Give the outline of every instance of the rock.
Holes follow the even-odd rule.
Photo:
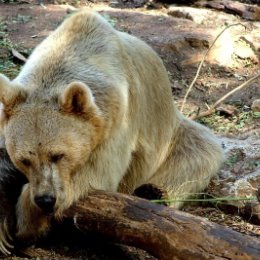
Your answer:
[[[260,187],[260,166],[259,162],[260,148],[260,141],[259,136],[250,135],[249,137],[242,139],[238,139],[223,137],[221,138],[227,159],[222,168],[218,177],[212,181],[208,192],[216,197],[223,197],[240,198],[240,200],[234,200],[226,201],[225,205],[220,204],[217,206],[229,212],[234,210],[244,215],[248,215],[249,209],[256,222],[260,224],[260,204],[257,198],[258,194],[258,187]]]
[[[187,53],[186,49],[188,48],[187,43],[191,47],[197,50],[195,55],[192,54],[192,50],[190,50],[191,53],[186,55],[181,61],[181,66],[188,66],[200,62],[206,49],[210,46],[220,32],[222,31],[223,27],[216,27],[213,21],[217,20],[219,25],[222,24],[234,24],[238,22],[235,17],[224,13],[216,12],[211,10],[191,7],[170,5],[168,9],[168,15],[173,17],[179,24],[184,23],[188,24],[184,27],[181,26],[179,32],[177,30],[174,36],[174,40],[170,43],[173,50],[179,52],[182,48],[186,51],[182,53]],[[252,65],[258,64],[260,58],[260,54],[258,51],[260,48],[260,41],[259,37],[260,33],[260,27],[254,26],[248,29],[246,34],[243,27],[244,26],[238,26],[227,29],[217,40],[206,58],[206,62],[217,65],[231,68],[232,67],[240,66],[243,62],[248,64],[252,61]],[[228,6],[229,10],[234,9],[233,13],[243,15],[243,10],[247,10],[247,6],[241,3],[229,1],[211,1],[206,3],[200,1],[199,3],[205,6],[212,5],[216,8],[225,11]],[[197,29],[193,31],[189,23],[205,25],[209,27],[206,31]],[[189,31],[184,29],[185,27],[190,29]],[[248,6],[252,9],[254,6]],[[244,37],[240,34],[245,34]]]
[[[154,13],[155,11],[148,10],[146,15],[140,15],[140,18],[132,13],[124,14],[127,20],[127,26],[123,29],[143,39],[155,49],[166,63],[172,63],[176,68],[172,74],[177,77],[178,71],[187,73],[188,80],[194,71],[203,58],[206,51],[226,25],[238,24],[240,18],[224,13],[211,10],[188,7],[172,6],[171,5],[167,11],[168,14],[165,14],[166,10],[159,16]],[[236,46],[242,34],[252,35],[251,31],[257,32],[258,29],[255,22],[249,30],[245,31],[243,26],[234,26],[226,30],[218,39],[208,54],[205,61],[205,67],[208,64],[215,66],[222,67],[226,70],[242,67],[249,65],[255,66],[256,62],[254,54],[255,51],[250,44],[243,40],[240,40],[247,46],[243,56],[252,57],[253,61],[245,59],[238,58],[234,55]],[[112,16],[119,20],[118,25],[122,19],[118,13],[114,11]],[[148,31],[149,35],[142,33],[144,31]]]
[[[236,42],[234,50],[234,54],[241,59],[247,59],[251,60],[254,64],[257,64],[258,63],[258,59],[250,44],[249,44],[240,37],[240,40]]]
[[[168,9],[168,15],[178,18],[181,18],[191,20],[199,24],[203,23],[204,21],[208,19],[208,17],[212,12],[212,11],[204,9],[200,9],[191,7],[181,7],[173,5],[170,5]]]
[[[242,36],[240,39],[244,41],[249,44],[251,48],[257,52],[260,52],[260,27],[258,30],[254,30],[249,34]]]
[[[245,19],[251,20],[258,21],[260,20],[260,9],[258,6],[254,6],[234,1],[227,1],[225,5],[225,10],[226,8],[227,12],[233,13],[238,15]]]
[[[173,84],[172,89],[174,90],[178,90],[176,91],[181,90],[183,89],[183,87],[178,81],[174,81]]]
[[[250,20],[256,21],[260,21],[260,7],[256,5],[250,5],[234,1],[228,0],[222,1],[224,0],[215,0],[211,1],[206,1],[197,3],[197,6],[203,7],[207,7],[222,11],[229,13],[238,15],[245,19]]]
[[[148,0],[115,0],[117,1],[113,1],[109,4],[113,7],[128,8],[138,8],[143,7],[146,3],[147,5]]]
[[[255,99],[257,100],[254,100],[251,106],[252,111],[255,112],[260,112],[260,99]]]
[[[178,47],[174,50],[186,50],[182,53],[187,53],[187,48],[191,53],[181,61],[181,65],[185,66],[193,64],[196,64],[201,61],[205,52],[209,47],[216,37],[218,33],[215,29],[208,29],[206,33],[205,30],[202,30],[196,29],[196,31],[183,32],[178,35],[178,41],[171,42],[172,46]],[[226,31],[214,44],[206,58],[206,62],[212,64],[216,64],[220,66],[228,66],[226,67],[232,66],[233,62],[232,58],[234,51],[234,41],[231,34]],[[195,54],[193,56],[192,53],[194,50]]]
[[[209,40],[203,37],[192,35],[186,34],[188,35],[184,36],[186,42],[187,41],[191,47],[196,48],[201,48],[205,47],[208,48],[209,46]]]
[[[226,30],[219,38],[215,43],[208,56],[209,56],[210,59],[214,61],[221,66],[232,66],[233,62],[234,44],[234,40],[233,36],[229,30]],[[214,40],[218,34],[215,30],[214,35]]]
[[[179,10],[170,10],[168,13],[168,15],[170,15],[177,18],[181,18],[186,19],[193,20],[193,18],[189,13],[183,12]]]
[[[235,116],[233,115],[237,114],[238,111],[236,107],[232,105],[227,105],[223,104],[223,105],[218,107],[216,110],[219,112],[220,116],[228,117]]]

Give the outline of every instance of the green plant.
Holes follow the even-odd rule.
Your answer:
[[[234,154],[230,156],[225,162],[226,165],[230,167],[231,167],[238,161],[238,157],[237,154]]]
[[[252,117],[257,119],[260,118],[260,112],[253,112],[252,116],[254,116]]]
[[[177,202],[207,202],[215,204],[225,204],[231,201],[255,201],[256,199],[256,197],[232,197],[228,196],[224,197],[215,197],[211,195],[211,197],[209,198],[191,198],[185,199],[181,198],[160,200],[151,200],[151,202],[162,204],[160,203],[166,203],[173,204]]]
[[[7,56],[8,57],[4,57],[0,58],[0,73],[2,73],[11,78],[14,78],[18,73],[20,69],[20,65],[14,63],[11,58],[11,55]],[[11,54],[11,51],[14,47],[15,49],[18,47],[9,40],[8,35],[6,31],[7,26],[5,22],[0,22],[0,49],[7,50],[7,54],[9,51]]]

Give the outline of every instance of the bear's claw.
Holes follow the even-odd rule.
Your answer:
[[[5,219],[0,225],[0,252],[1,252],[5,255],[9,255],[12,253],[9,250],[13,248],[13,247],[8,240],[12,241],[12,238],[9,233],[8,228],[7,219]]]

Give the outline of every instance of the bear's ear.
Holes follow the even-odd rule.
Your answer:
[[[12,82],[5,76],[1,74],[0,75],[0,101],[3,105],[2,116],[3,118],[3,114],[5,118],[6,118],[10,117],[15,106],[25,101],[27,97],[27,92],[20,86],[19,85]]]
[[[94,100],[94,98],[88,86],[81,82],[73,82],[68,85],[60,96],[59,99],[59,104],[61,109],[66,112],[71,113],[78,114],[82,114],[90,112],[95,105]]]

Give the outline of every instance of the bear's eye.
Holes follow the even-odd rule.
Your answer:
[[[61,160],[64,156],[64,154],[55,154],[50,156],[50,160],[52,163],[56,163]]]
[[[21,162],[24,166],[28,167],[31,166],[31,163],[29,159],[22,159]]]

